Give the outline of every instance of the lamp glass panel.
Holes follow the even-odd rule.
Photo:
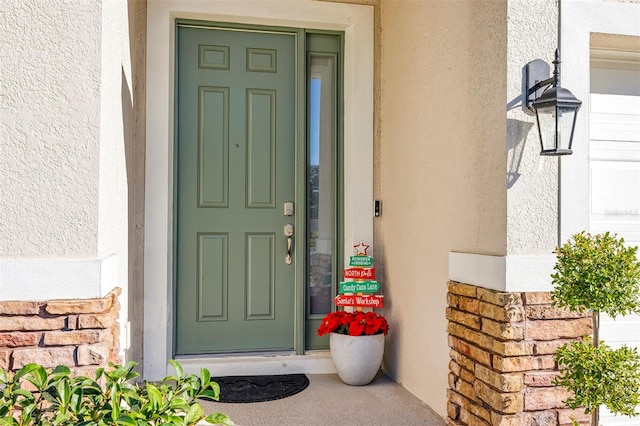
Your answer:
[[[576,107],[560,107],[557,108],[558,114],[558,123],[557,121],[558,130],[557,134],[558,138],[558,148],[563,149],[570,149],[572,136],[576,114]]]
[[[536,109],[536,113],[538,122],[538,128],[540,133],[541,145],[541,150],[549,150],[556,149],[556,107],[548,107],[546,108],[540,108]]]

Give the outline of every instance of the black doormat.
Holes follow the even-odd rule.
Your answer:
[[[299,393],[307,387],[309,383],[308,378],[303,374],[288,374],[286,375],[235,376],[217,377],[211,378],[211,380],[217,382],[220,387],[219,402],[230,403],[242,403],[261,402],[280,399]]]

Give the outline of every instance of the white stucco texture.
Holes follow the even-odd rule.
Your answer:
[[[100,297],[104,296],[115,287],[114,283],[118,283],[118,258],[114,254],[104,259],[65,260],[61,259],[54,260],[26,259],[0,259],[0,301],[15,300],[22,300],[35,301],[57,299],[80,299]]]
[[[381,5],[382,17],[382,114],[380,181],[384,208],[381,218],[382,254],[379,247],[376,261],[382,263],[384,274],[380,279],[384,284],[385,310],[391,325],[384,365],[396,380],[439,413],[444,414],[447,383],[448,348],[445,315],[449,252],[455,250],[504,256],[507,249],[507,200],[505,172],[507,137],[505,112],[507,52],[507,2],[427,1],[382,1]]]
[[[3,0],[0,19],[0,300],[44,300],[58,298],[89,298],[102,296],[117,286],[122,288],[120,321],[126,325],[128,308],[128,201],[127,152],[133,145],[133,126],[129,13],[128,0]]]
[[[104,256],[114,252],[126,254],[128,239],[127,219],[128,215],[126,152],[132,150],[133,140],[132,130],[133,120],[131,116],[133,109],[130,46],[129,42],[128,9],[126,0],[111,0],[103,2],[102,31],[100,122],[99,223],[98,256]]]
[[[72,1],[44,0],[3,0],[0,27],[0,257],[74,257],[95,255],[98,235],[98,175],[100,116],[100,48],[101,8],[99,2],[80,0]]]
[[[541,2],[537,0],[508,1],[507,41],[507,92],[506,96],[507,114],[507,255],[551,255],[557,244],[558,228],[558,162],[572,160],[539,155],[540,147],[538,132],[534,116],[524,113],[522,106],[523,66],[534,59],[542,59],[549,63],[553,60],[557,37],[557,6],[555,2]]]
[[[133,96],[131,46],[130,39],[135,36],[131,32],[128,0],[103,0],[102,18],[100,123],[99,176],[98,239],[97,253],[99,258],[104,258],[116,253],[118,261],[110,281],[103,281],[103,287],[118,286],[122,288],[119,319],[121,326],[120,350],[126,351],[129,346],[128,332],[129,296],[129,268],[132,262],[129,256],[129,241],[135,237],[129,224],[129,187],[133,185],[133,178],[129,179],[128,175],[134,173],[126,169],[133,163],[134,137]]]
[[[506,79],[501,83],[505,88],[506,119],[503,123],[506,139],[505,154],[506,184],[503,190],[506,195],[505,253],[492,253],[484,249],[475,252],[469,245],[457,247],[450,255],[449,274],[450,279],[465,278],[465,282],[504,291],[544,291],[550,289],[551,281],[549,267],[555,247],[559,244],[561,205],[566,211],[567,205],[559,193],[560,168],[577,162],[579,155],[560,157],[540,156],[540,141],[535,117],[523,109],[523,70],[526,64],[539,58],[550,64],[554,57],[558,38],[558,14],[557,3],[532,0],[511,0],[504,3],[507,9],[505,57],[506,61]],[[477,264],[503,268],[488,277]],[[499,254],[503,257],[496,262],[495,254]],[[586,192],[587,187],[585,183],[580,191]],[[566,15],[563,19],[573,20],[572,16]]]

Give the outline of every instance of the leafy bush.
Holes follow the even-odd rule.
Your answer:
[[[573,235],[573,239],[556,250],[557,260],[552,278],[555,289],[551,293],[555,305],[577,312],[593,311],[606,313],[613,318],[635,312],[640,312],[640,264],[636,257],[637,247],[624,247],[624,240],[608,233],[593,236],[584,232]]]
[[[636,257],[638,247],[625,247],[623,239],[609,233],[593,235],[583,232],[574,235],[565,245],[556,249],[557,261],[551,278],[555,288],[551,293],[554,306],[565,307],[574,312],[592,312],[595,337],[565,345],[556,352],[556,359],[561,373],[554,383],[567,389],[574,395],[564,402],[571,408],[584,407],[586,413],[592,413],[592,424],[598,425],[598,407],[603,404],[614,413],[633,416],[640,414],[635,411],[640,402],[640,356],[635,348],[622,347],[615,350],[599,342],[599,316],[602,311],[613,318],[622,315],[640,312],[640,263]]]
[[[190,426],[202,420],[212,424],[233,425],[226,415],[217,413],[205,417],[203,409],[196,399],[200,398],[219,399],[219,385],[211,381],[209,370],[201,369],[200,376],[185,374],[181,365],[173,360],[169,360],[177,374],[167,377],[157,384],[147,382],[133,384],[129,382],[140,375],[134,371],[136,363],[131,361],[124,366],[109,364],[110,369],[98,368],[93,379],[81,376],[72,377],[70,369],[64,366],[59,366],[50,371],[37,364],[27,364],[15,373],[0,369],[0,426],[17,426],[35,425],[50,426],[67,425],[90,426],[124,425],[137,426],[171,425]],[[25,380],[35,388],[33,392],[23,387]]]
[[[606,406],[611,412],[630,416],[637,415],[636,407],[640,405],[640,357],[636,348],[629,348],[625,346],[618,349],[613,349],[604,344],[594,347],[591,341],[578,341],[565,345],[558,349],[556,356],[562,374],[556,379],[555,384],[564,387],[574,395],[565,401],[568,407],[575,409],[583,406],[586,413],[592,412],[601,405]]]

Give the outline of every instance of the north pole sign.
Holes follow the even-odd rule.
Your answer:
[[[375,280],[375,268],[349,268],[343,270],[343,277],[346,279],[360,279]]]
[[[339,295],[335,297],[334,301],[337,306],[362,307],[379,308],[383,307],[383,295]]]

